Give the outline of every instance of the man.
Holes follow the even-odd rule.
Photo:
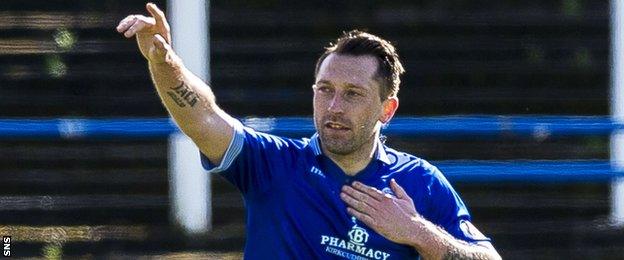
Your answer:
[[[393,47],[390,43],[373,35],[357,31],[346,33],[320,57],[315,72],[316,78],[313,90],[314,121],[317,133],[309,139],[294,140],[261,133],[245,127],[218,107],[210,87],[188,71],[172,49],[169,28],[163,12],[153,4],[148,4],[147,9],[152,16],[130,15],[121,21],[116,30],[129,38],[135,36],[142,54],[148,61],[150,72],[158,93],[167,109],[183,132],[193,139],[202,153],[202,164],[212,173],[220,173],[243,193],[247,209],[247,235],[245,259],[411,259],[420,256],[426,259],[496,259],[501,258],[488,240],[470,222],[470,217],[464,204],[438,169],[417,157],[388,148],[379,141],[380,128],[392,118],[399,104],[397,93],[403,68]]]

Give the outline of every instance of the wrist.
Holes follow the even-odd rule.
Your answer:
[[[171,57],[171,55],[167,55],[167,57],[163,59],[153,59],[147,58],[148,63],[150,67],[156,67],[162,69],[179,69],[183,67],[184,67],[181,61],[181,59],[176,56],[175,57]]]
[[[151,67],[152,66],[165,67],[171,69],[180,69],[184,67],[182,60],[172,49],[168,49],[164,54],[158,55],[154,53],[150,53],[150,55],[147,55],[146,58]]]
[[[427,221],[421,215],[415,215],[410,218],[411,224],[406,227],[408,230],[406,240],[402,243],[417,249],[421,247],[423,238],[423,234],[424,234],[427,228]]]
[[[186,69],[182,62],[161,62],[148,60],[148,66],[153,76],[157,75],[164,78],[175,79],[177,83],[174,85],[178,85],[179,83],[184,81],[184,73]]]

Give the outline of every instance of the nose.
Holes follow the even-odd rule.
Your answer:
[[[342,100],[341,95],[336,94],[331,100],[328,109],[328,111],[332,113],[343,113],[343,105],[344,101]]]

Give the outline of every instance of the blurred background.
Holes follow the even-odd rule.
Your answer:
[[[580,115],[607,119],[610,111],[610,2],[605,0],[487,1],[442,0],[427,1],[217,0],[210,1],[210,82],[222,108],[237,117],[310,116],[314,64],[326,45],[343,31],[360,28],[395,42],[407,71],[399,95],[401,103],[397,116],[486,115]],[[244,242],[244,207],[239,193],[220,177],[212,176],[213,230],[199,239],[186,238],[171,223],[166,138],[58,138],[33,136],[0,136],[0,234],[13,236],[11,251],[14,256],[35,257],[111,257],[120,258],[157,257],[240,258]],[[133,40],[126,39],[115,32],[117,23],[128,14],[145,13],[144,1],[130,0],[83,1],[79,0],[4,0],[0,2],[0,119],[162,118],[167,116],[151,84],[147,67]],[[490,181],[449,178],[470,209],[475,225],[490,238],[504,259],[624,259],[624,229],[610,223],[610,180],[567,181],[564,175],[548,181]],[[491,138],[461,138],[390,135],[387,144],[434,162],[446,160],[609,160],[609,134],[575,136],[502,134]],[[153,1],[164,9],[167,1]]]

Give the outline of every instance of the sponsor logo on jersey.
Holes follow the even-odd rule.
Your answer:
[[[355,260],[364,259],[379,259],[384,260],[388,258],[391,254],[373,248],[367,247],[366,244],[368,242],[369,236],[367,230],[357,225],[355,218],[352,218],[354,224],[351,229],[346,233],[350,240],[347,240],[337,237],[322,235],[320,244],[326,246],[325,251],[332,254],[340,256],[344,258]]]

